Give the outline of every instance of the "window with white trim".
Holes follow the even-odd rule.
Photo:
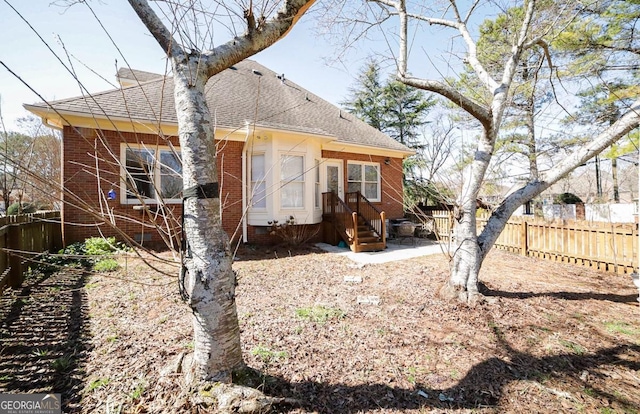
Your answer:
[[[253,154],[251,158],[251,206],[254,208],[266,208],[266,193],[265,154]]]
[[[177,202],[181,200],[183,187],[182,178],[182,167],[179,153],[168,148],[152,149],[127,147],[124,152],[124,162],[127,173],[126,178],[126,202],[136,202],[139,197],[149,201]]]
[[[280,167],[281,183],[280,194],[281,208],[304,208],[304,188],[305,184],[304,177],[304,156],[283,154],[280,160]]]
[[[314,168],[315,166],[315,184],[314,201],[314,205],[316,209],[320,209],[321,197],[321,191],[320,168],[320,162],[316,158]]]
[[[378,202],[381,200],[380,187],[380,167],[378,163],[355,162],[349,161],[347,165],[347,186],[348,192],[353,192],[360,191],[368,200]]]

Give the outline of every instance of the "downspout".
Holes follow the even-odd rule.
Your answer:
[[[247,187],[247,149],[249,141],[249,128],[247,128],[247,133],[245,141],[243,145],[241,160],[242,176],[242,239],[243,243],[248,243],[248,228]]]

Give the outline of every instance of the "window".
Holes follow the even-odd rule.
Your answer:
[[[347,170],[348,192],[354,192],[359,191],[368,199],[372,201],[380,201],[380,183],[379,164],[375,163],[364,163],[348,162]]]
[[[304,207],[304,157],[295,155],[282,155],[280,169],[281,173],[281,208],[300,208]]]
[[[254,154],[251,158],[251,206],[255,208],[266,208],[266,193],[265,170],[265,154]]]
[[[315,184],[314,201],[314,205],[316,209],[320,208],[321,193],[320,170],[320,162],[316,158],[315,163]]]
[[[139,148],[126,148],[125,155],[125,164],[127,172],[126,201],[134,201],[141,197],[145,199],[171,201],[179,200],[182,196],[182,169],[180,157],[180,153],[175,153],[169,149],[160,149],[156,150]]]

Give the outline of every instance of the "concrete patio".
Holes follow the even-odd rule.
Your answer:
[[[432,240],[416,238],[414,241],[407,239],[393,239],[387,241],[387,247],[384,251],[374,252],[366,252],[354,253],[347,247],[341,247],[323,243],[317,243],[316,246],[325,251],[344,256],[357,263],[362,264],[376,264],[397,261],[435,254],[441,254],[445,252],[447,248],[447,244]]]

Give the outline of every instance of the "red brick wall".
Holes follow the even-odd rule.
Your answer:
[[[282,239],[269,233],[269,229],[265,227],[248,226],[248,239],[250,243],[262,245],[276,245],[284,242]],[[308,237],[308,242],[313,243],[317,243],[323,241],[321,224],[317,224],[313,225],[302,225],[304,228],[305,236]]]
[[[120,146],[121,142],[142,143],[149,147],[159,145],[166,146],[169,141],[175,146],[179,146],[177,137],[162,138],[154,135],[65,127],[63,145],[63,180],[66,190],[63,196],[63,205],[64,237],[67,244],[94,236],[115,236],[120,240],[126,240],[125,234],[131,237],[145,235],[144,245],[161,249],[169,239],[169,234],[179,235],[182,209],[181,204],[170,204],[166,206],[165,214],[156,214],[156,209],[150,204],[150,211],[134,210],[133,205],[120,203]],[[241,193],[241,160],[242,142],[227,142],[220,147],[218,155],[218,172],[221,185],[221,201],[223,205],[224,228],[230,236],[234,233],[242,216]],[[118,193],[117,200],[106,201],[106,194],[112,187]],[[102,206],[100,204],[99,187],[104,196]],[[219,173],[223,164],[226,170],[224,176]],[[160,227],[159,232],[154,224]],[[240,231],[236,237],[242,236]]]
[[[171,234],[176,236],[175,244],[180,231],[181,204],[173,204],[166,206],[165,214],[158,214],[152,206],[150,211],[134,210],[133,205],[120,203],[120,146],[121,142],[142,143],[149,147],[156,145],[166,146],[169,141],[178,148],[179,144],[177,137],[162,138],[154,135],[64,127],[62,179],[65,187],[63,208],[64,236],[67,244],[94,236],[115,236],[120,240],[126,240],[125,234],[131,237],[145,235],[144,244],[150,247],[163,247]],[[236,241],[242,237],[241,221],[242,217],[242,142],[228,141],[218,147],[218,169],[224,230]],[[323,151],[323,158],[344,159],[344,172],[347,168],[347,160],[378,162],[381,169],[381,202],[375,203],[390,219],[403,217],[402,194],[402,158],[390,158],[389,165],[385,164],[386,157],[327,151]],[[249,226],[248,235],[250,242],[270,244],[275,242],[273,237]],[[112,187],[118,193],[117,200],[106,201],[106,194]],[[314,240],[319,241],[322,237],[320,230]],[[219,174],[224,167],[224,175]],[[159,232],[154,224],[161,228]]]
[[[395,219],[404,217],[403,201],[403,179],[402,158],[394,158],[383,156],[378,156],[330,151],[322,150],[322,158],[340,159],[343,160],[344,182],[343,184],[345,189],[347,188],[347,160],[380,163],[381,185],[381,201],[372,203],[381,210],[385,212],[387,218],[391,219]],[[389,165],[385,164],[385,159],[389,159]]]

